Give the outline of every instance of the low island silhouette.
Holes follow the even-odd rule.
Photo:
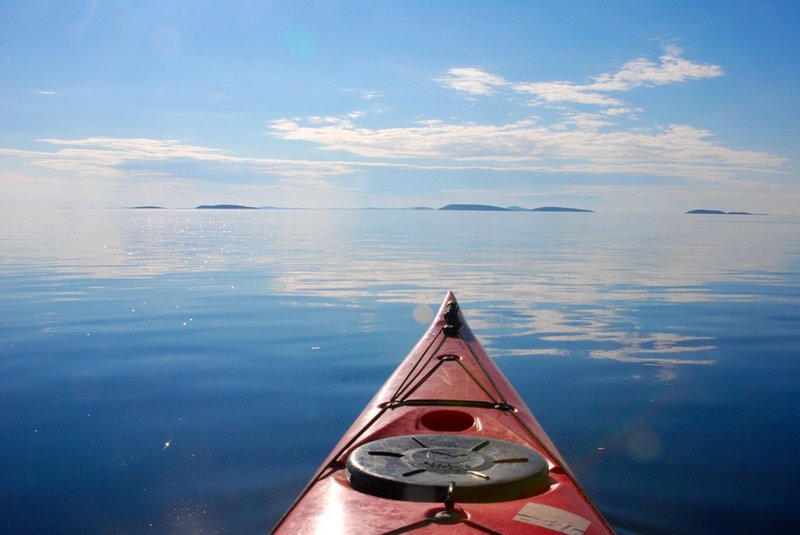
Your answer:
[[[372,210],[381,211],[385,210],[446,211],[489,211],[512,212],[557,212],[580,213],[594,213],[594,210],[570,207],[552,206],[544,206],[531,209],[515,205],[506,207],[484,204],[448,204],[438,208],[433,208],[425,206],[419,206],[400,208],[387,208],[371,207],[361,208],[361,210]],[[290,208],[274,206],[253,206],[234,204],[205,204],[194,207],[195,210],[308,210],[312,208]],[[162,206],[152,205],[131,206],[130,209],[166,209]],[[713,213],[693,211],[688,213]]]
[[[708,215],[767,215],[765,214],[757,214],[749,212],[743,211],[725,211],[710,209],[696,209],[685,212],[686,214],[693,215],[701,214]]]
[[[539,212],[578,212],[593,213],[593,210],[576,208],[565,207],[551,206],[545,206],[531,209],[530,211]]]
[[[503,207],[491,205],[477,204],[448,204],[438,209],[441,210],[464,211],[521,211],[544,212],[583,212],[592,213],[593,210],[566,207],[548,206],[529,209],[517,206]]]
[[[515,205],[505,207],[487,204],[454,203],[435,208],[424,206],[402,207],[396,208],[370,207],[360,208],[360,210],[373,210],[378,211],[393,210],[439,211],[478,211],[509,212],[594,213],[594,210],[573,207],[553,206],[543,206],[535,208],[527,208]],[[194,210],[314,210],[314,208],[267,206],[253,206],[234,204],[205,204],[196,206]],[[727,215],[764,216],[769,214],[744,211],[726,211],[714,209],[699,208],[686,211],[685,215]],[[157,205],[140,205],[125,207],[129,209],[142,210],[162,210],[167,208]],[[339,208],[339,210],[352,210],[358,208]]]
[[[236,210],[254,210],[259,208],[249,206],[233,204],[217,204],[215,205],[199,205],[194,209],[213,209]]]

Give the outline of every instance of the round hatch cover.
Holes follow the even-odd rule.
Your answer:
[[[530,448],[503,440],[465,435],[431,434],[427,435],[407,435],[381,439],[361,445],[350,454],[347,460],[347,476],[352,486],[358,491],[382,497],[412,501],[444,501],[451,482],[454,486],[452,499],[461,502],[494,502],[528,497],[543,492],[549,488],[548,465],[544,457]]]

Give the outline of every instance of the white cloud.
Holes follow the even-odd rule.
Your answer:
[[[496,89],[508,85],[507,81],[501,77],[487,72],[479,68],[467,67],[449,69],[446,75],[436,80],[442,84],[455,90],[475,95],[486,95],[494,93]]]
[[[635,118],[635,114],[644,111],[642,108],[632,108],[622,106],[624,107],[619,107],[607,108],[599,111],[602,115],[613,116],[628,115],[632,118]]]
[[[621,119],[636,119],[644,110],[621,101],[620,94],[637,88],[721,76],[721,67],[686,60],[677,47],[667,47],[657,61],[637,57],[612,72],[601,74],[582,84],[568,81],[511,81],[477,67],[452,68],[437,82],[474,98],[494,94],[511,95],[510,105],[519,104],[526,115],[531,111],[525,104],[549,105],[542,117],[529,116],[499,124],[478,123],[416,115],[414,121],[394,127],[368,127],[364,117],[379,110],[373,101],[382,96],[374,91],[346,90],[370,103],[343,115],[318,115],[275,119],[268,124],[268,135],[285,142],[304,142],[317,154],[297,159],[234,155],[222,149],[171,139],[89,137],[76,139],[40,139],[47,146],[39,151],[0,147],[0,155],[68,176],[114,180],[160,176],[170,179],[196,180],[178,169],[199,169],[199,176],[248,176],[239,186],[263,176],[263,185],[277,185],[287,192],[293,183],[302,189],[348,191],[353,182],[370,174],[376,181],[380,170],[456,172],[525,173],[533,176],[551,175],[586,175],[672,177],[684,180],[682,184],[716,183],[754,190],[768,183],[763,176],[785,174],[787,159],[767,152],[727,147],[711,131],[686,124],[646,125],[640,121],[634,129]],[[351,181],[346,188],[338,177],[347,175]],[[225,185],[235,184],[238,180],[226,178]],[[329,160],[316,157],[327,153]]]
[[[786,160],[770,153],[729,148],[718,142],[712,132],[688,125],[674,124],[633,129],[617,126],[619,118],[637,119],[642,109],[625,103],[615,95],[644,86],[654,86],[720,76],[723,72],[719,66],[694,62],[683,58],[680,48],[668,46],[656,62],[643,57],[627,62],[616,71],[600,74],[584,84],[567,81],[513,82],[479,67],[454,67],[436,81],[447,87],[474,97],[502,92],[527,98],[532,105],[548,104],[556,111],[557,119],[549,123],[530,118],[504,124],[448,123],[438,119],[419,120],[410,126],[367,128],[356,123],[358,116],[278,119],[269,123],[271,135],[285,141],[300,141],[313,144],[320,149],[370,159],[355,165],[398,165],[397,161],[417,160],[409,168],[435,167],[455,169],[470,168],[488,170],[634,174],[687,177],[710,180],[729,180],[741,173],[781,173]],[[571,109],[565,104],[577,104],[596,107],[594,114]]]
[[[567,81],[527,81],[511,82],[499,76],[476,67],[462,67],[449,69],[446,75],[436,80],[447,87],[472,95],[489,95],[503,89],[522,95],[531,95],[531,105],[568,103],[606,107],[613,107],[617,115],[627,108],[621,100],[608,94],[628,91],[644,86],[653,86],[684,82],[697,79],[718,77],[723,74],[722,68],[716,65],[693,62],[682,57],[682,50],[674,46],[667,46],[657,62],[644,58],[638,58],[628,62],[615,72],[601,74],[593,78],[591,83],[579,83]]]
[[[439,120],[421,120],[408,127],[386,128],[368,128],[355,124],[356,117],[315,116],[304,120],[298,118],[277,120],[270,123],[271,135],[285,141],[304,141],[326,151],[344,153],[346,157],[326,159],[299,159],[233,156],[218,148],[197,145],[169,139],[90,137],[81,139],[42,139],[50,147],[43,150],[0,149],[0,156],[26,161],[35,166],[82,176],[106,177],[110,179],[151,176],[155,173],[173,177],[177,163],[191,162],[206,169],[229,169],[231,174],[260,175],[273,182],[282,178],[297,180],[359,174],[370,169],[404,169],[410,171],[470,171],[567,174],[647,175],[731,183],[747,173],[783,173],[784,158],[769,153],[728,148],[716,142],[711,132],[686,125],[674,125],[634,130],[610,130],[605,115],[572,113],[559,123],[547,125],[531,118],[500,125],[447,123]]]
[[[590,90],[603,91],[627,91],[645,85],[660,85],[683,82],[694,79],[720,77],[723,73],[722,67],[716,65],[695,63],[681,57],[682,50],[674,46],[668,46],[657,64],[645,58],[638,58],[627,63],[616,73],[603,74],[596,77],[594,83],[585,86]]]
[[[581,104],[604,106],[621,106],[622,102],[618,99],[607,96],[599,92],[588,90],[586,86],[577,85],[569,82],[559,81],[555,82],[523,83],[517,83],[512,86],[516,92],[529,94],[534,97],[533,104],[569,102]]]
[[[8,148],[0,148],[0,156],[28,160],[33,165],[61,171],[68,171],[80,176],[105,176],[111,178],[117,177],[151,175],[153,170],[144,169],[135,171],[129,169],[130,164],[156,165],[167,174],[171,164],[186,161],[245,168],[253,172],[280,177],[312,177],[338,175],[352,173],[355,168],[350,162],[230,156],[220,149],[189,144],[178,141],[142,138],[119,138],[93,137],[81,139],[43,139],[38,141],[59,147],[55,150],[23,150]]]
[[[779,172],[786,159],[764,152],[731,149],[716,143],[711,132],[686,125],[672,125],[650,129],[606,131],[600,128],[609,124],[600,116],[588,114],[571,114],[561,123],[550,126],[527,120],[502,125],[450,124],[437,121],[421,122],[412,127],[373,129],[361,127],[346,119],[331,120],[323,124],[286,119],[272,122],[272,134],[281,139],[315,143],[323,150],[344,152],[371,159],[442,159],[461,166],[466,162],[483,162],[475,168],[488,166],[497,169],[514,170],[547,169],[553,172],[608,173],[675,175],[703,178],[719,178],[746,171]]]

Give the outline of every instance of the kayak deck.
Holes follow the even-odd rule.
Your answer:
[[[534,416],[474,336],[465,321],[454,295],[450,291],[429,329],[353,423],[273,533],[378,534],[471,533],[595,535],[614,532],[584,492]]]

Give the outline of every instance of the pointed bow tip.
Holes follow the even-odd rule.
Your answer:
[[[458,302],[457,301],[456,296],[452,290],[448,291],[444,301],[445,301],[445,303],[452,301]]]

